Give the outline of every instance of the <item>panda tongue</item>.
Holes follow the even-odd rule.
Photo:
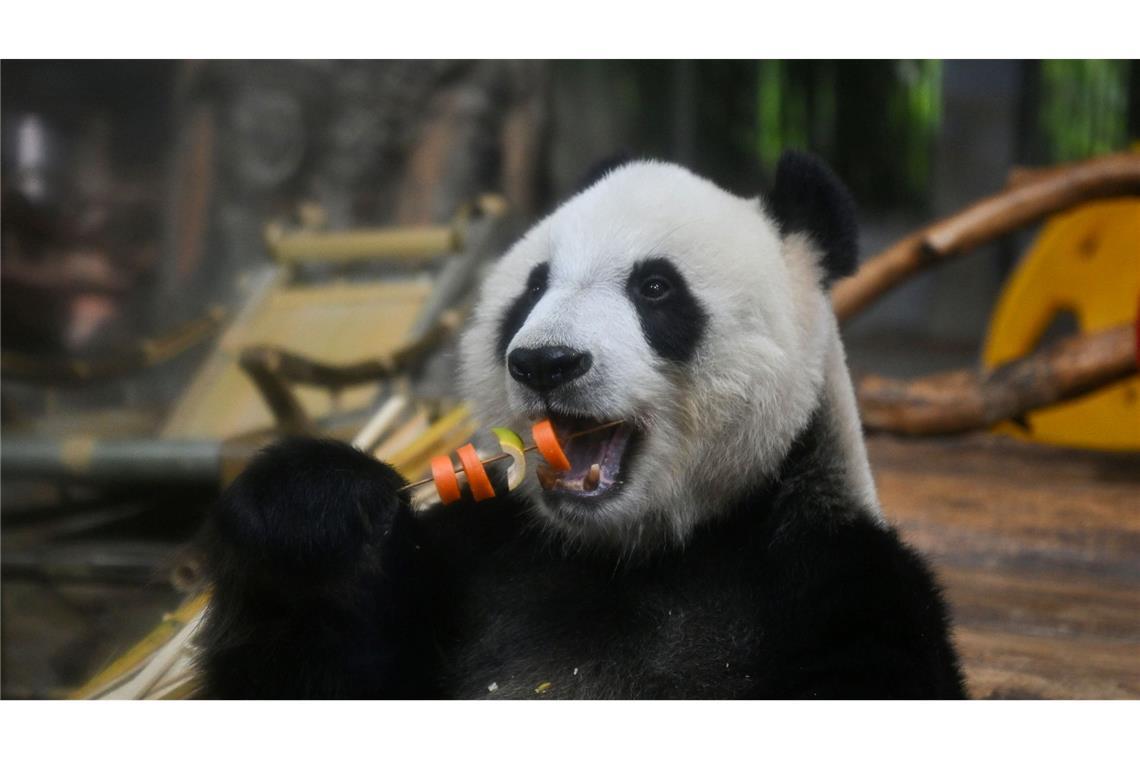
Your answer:
[[[556,476],[552,485],[573,491],[593,492],[601,485],[606,486],[612,484],[618,478],[621,458],[628,436],[622,425],[608,428],[582,435],[573,435],[578,430],[584,430],[598,423],[584,423],[580,426],[557,425],[557,432],[564,443],[563,447],[566,455],[571,464],[571,469]]]
[[[601,463],[605,461],[608,447],[613,433],[612,428],[585,435],[581,435],[573,438],[568,435],[563,435],[564,445],[564,451],[571,464],[571,469],[563,475],[569,479],[587,478],[594,466],[600,467]]]

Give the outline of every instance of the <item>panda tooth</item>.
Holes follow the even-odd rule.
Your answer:
[[[539,480],[541,487],[545,490],[551,490],[557,485],[558,479],[554,473],[545,467],[540,467],[536,469],[536,474]]]
[[[583,489],[586,491],[592,491],[596,489],[600,481],[600,466],[598,463],[594,463],[590,468],[583,480]]]

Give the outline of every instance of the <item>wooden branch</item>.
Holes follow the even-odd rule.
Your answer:
[[[1136,326],[1126,325],[1100,332],[1068,338],[1028,357],[1007,363],[989,372],[965,370],[937,374],[908,381],[875,376],[863,377],[856,391],[865,428],[909,435],[925,435],[955,433],[987,428],[1001,421],[1017,418],[1028,412],[1079,396],[1137,373]]]
[[[1038,182],[1052,175],[1069,170],[1079,162],[1070,162],[1062,164],[1042,167],[1036,166],[1015,166],[1011,168],[1006,177],[1005,189],[1011,189],[1028,185]]]
[[[347,387],[377,382],[413,371],[432,351],[455,332],[463,319],[457,310],[449,310],[444,312],[432,327],[419,339],[410,343],[388,356],[342,365],[325,364],[272,346],[249,346],[240,353],[239,365],[255,384],[279,425],[291,432],[311,431],[312,424],[292,389],[291,384],[322,387],[330,392],[337,392]]]
[[[313,425],[299,400],[279,370],[283,362],[294,359],[304,362],[304,360],[268,347],[250,347],[243,350],[239,358],[239,365],[256,387],[272,414],[276,423],[283,431],[293,434],[311,433]]]
[[[409,371],[456,330],[461,320],[457,312],[447,311],[422,338],[402,347],[390,355],[348,364],[333,365],[321,362],[272,346],[249,346],[241,352],[242,369],[254,368],[267,371],[286,382],[300,385],[315,386],[336,392],[348,387],[386,380]]]
[[[864,263],[853,276],[836,284],[832,292],[833,305],[840,321],[848,319],[864,309],[888,291],[919,271],[1055,213],[1094,199],[1140,194],[1140,154],[1123,152],[1059,168],[1042,170],[1026,175],[1011,187],[981,201],[961,212],[910,235]]]

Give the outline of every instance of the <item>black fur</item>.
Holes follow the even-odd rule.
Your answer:
[[[534,267],[530,273],[524,290],[511,304],[504,313],[499,326],[497,347],[499,360],[505,363],[507,349],[515,334],[521,329],[530,313],[546,291],[549,279],[549,263],[542,263]]]
[[[632,558],[593,552],[567,553],[527,528],[526,506],[509,499],[452,505],[413,519],[393,488],[399,479],[392,471],[343,445],[294,439],[266,451],[232,486],[212,520],[211,569],[215,591],[202,640],[209,695],[216,697],[317,697],[378,696],[657,698],[879,697],[950,698],[963,696],[961,674],[949,639],[945,608],[929,570],[892,530],[878,526],[849,503],[838,466],[838,444],[823,409],[798,439],[777,481],[745,497],[730,514],[701,528],[687,544]]]
[[[662,258],[653,258],[637,263],[627,282],[627,294],[636,307],[643,332],[649,345],[662,357],[673,361],[686,362],[693,356],[704,334],[708,318],[700,303],[690,291],[684,278],[671,262]],[[644,283],[657,277],[669,284],[667,293],[661,298],[647,298],[642,291]]]
[[[811,155],[794,151],[785,151],[778,164],[773,188],[768,199],[767,207],[774,217],[783,236],[798,232],[808,234],[820,249],[825,286],[854,272],[858,262],[858,228],[855,204],[849,192],[838,177],[823,163]]]
[[[224,494],[206,527],[206,550],[214,594],[199,642],[205,650],[202,661],[208,693],[231,698],[285,698],[310,695],[334,698],[417,695],[427,686],[413,662],[429,656],[419,651],[427,644],[413,636],[421,626],[419,588],[395,580],[414,576],[415,528],[408,505],[394,494],[403,481],[392,469],[339,442],[298,438],[283,441],[258,456]]]

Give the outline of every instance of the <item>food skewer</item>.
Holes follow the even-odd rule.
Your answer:
[[[601,424],[588,429],[576,432],[568,436],[565,440],[570,440],[623,424],[621,420]],[[413,489],[430,484],[439,482],[433,472],[433,477],[425,478],[408,484],[398,489],[399,492]],[[478,461],[484,466],[513,458],[511,454],[504,452]],[[536,443],[521,449],[523,453],[534,451],[543,447]],[[452,475],[457,478],[459,473],[464,471],[464,467],[455,468],[452,465]],[[544,458],[547,452],[543,452]]]

